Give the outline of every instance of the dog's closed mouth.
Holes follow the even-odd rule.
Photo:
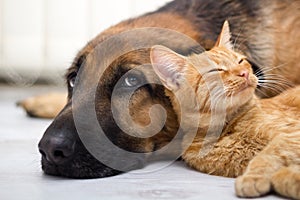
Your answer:
[[[120,174],[121,172],[110,168],[104,165],[99,162],[98,163],[97,165],[90,165],[85,162],[77,162],[73,160],[74,161],[66,163],[63,165],[59,165],[53,164],[48,161],[44,158],[42,158],[42,169],[46,175],[65,177],[69,178],[80,179],[100,178],[112,176]]]

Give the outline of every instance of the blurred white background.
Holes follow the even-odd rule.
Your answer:
[[[45,79],[51,82],[61,82],[64,72],[70,65],[77,52],[91,39],[100,32],[106,28],[130,17],[134,17],[149,11],[153,11],[171,0],[111,0],[107,1],[99,0],[0,0],[0,78],[5,79],[10,82],[22,84],[34,83],[38,79]]]

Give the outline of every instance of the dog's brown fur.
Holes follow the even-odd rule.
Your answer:
[[[300,1],[284,0],[249,1],[243,0],[220,1],[208,0],[175,0],[155,12],[144,15],[137,18],[126,20],[108,29],[103,32],[90,42],[79,52],[67,75],[68,81],[75,76],[78,71],[80,66],[84,63],[84,67],[89,67],[86,63],[86,58],[95,48],[99,44],[111,36],[125,31],[143,27],[155,27],[166,28],[178,31],[196,40],[206,49],[212,48],[217,38],[220,28],[225,20],[229,20],[232,26],[232,32],[233,42],[238,50],[244,53],[263,73],[266,79],[270,79],[276,77],[282,81],[281,78],[285,80],[284,85],[296,85],[300,83],[300,63],[296,60],[300,58]],[[164,95],[163,89],[154,88],[154,93],[148,93],[143,89],[139,91],[135,94],[131,109],[131,113],[133,120],[143,125],[149,122],[148,112],[150,107],[156,103],[163,104],[169,113],[169,118],[163,131],[155,137],[151,137],[147,141],[131,140],[127,140],[131,138],[118,139],[117,143],[121,143],[126,140],[127,149],[136,149],[133,151],[152,151],[162,146],[170,140],[174,135],[178,126],[176,122],[174,112],[167,99]],[[139,63],[149,63],[149,50],[144,51],[138,51],[127,54],[115,62],[131,64],[139,60]],[[274,96],[283,90],[282,86],[272,87],[261,88],[260,95],[264,97]],[[100,116],[107,116],[109,106],[108,99],[97,108]],[[106,72],[108,77],[115,77],[117,72],[121,70],[120,65],[112,64],[111,69]],[[42,113],[35,111],[35,105],[29,104],[25,100],[22,104],[32,116],[35,113]],[[63,116],[65,111],[57,117],[55,121],[64,120],[70,114]],[[83,177],[107,176],[101,173],[99,174],[87,174]],[[57,115],[56,111],[43,116],[53,117]],[[69,85],[69,100],[73,89]],[[63,101],[63,97],[59,97],[56,101]],[[69,176],[75,177],[79,175],[76,173]],[[108,125],[111,121],[103,121]],[[104,86],[106,80],[102,80]],[[65,172],[60,174],[67,176]],[[70,169],[75,171],[79,169]],[[49,130],[53,129],[52,125]],[[44,115],[36,115],[41,117]]]

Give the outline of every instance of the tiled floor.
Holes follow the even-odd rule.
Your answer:
[[[115,199],[119,200],[126,199],[196,199],[235,199],[234,190],[234,179],[211,176],[197,172],[188,168],[181,162],[176,162],[167,167],[163,167],[155,172],[147,173],[144,171],[138,171],[104,179],[80,180],[65,179],[43,175],[40,166],[40,157],[37,150],[37,144],[45,129],[50,122],[49,120],[31,119],[26,117],[22,110],[14,105],[16,101],[30,95],[49,91],[49,87],[36,87],[24,88],[0,86],[0,194],[0,200],[10,200],[14,199],[27,200],[65,200],[70,199],[74,200],[107,199]],[[279,199],[274,196],[268,196],[262,199]],[[156,166],[163,166],[164,163],[157,163]]]

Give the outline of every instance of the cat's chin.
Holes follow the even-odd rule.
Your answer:
[[[244,81],[233,93],[234,96],[251,96],[251,97],[255,95],[255,91],[257,86],[258,81],[256,77],[252,74],[253,75],[250,75],[249,79]]]
[[[247,95],[252,96],[255,94],[255,88],[257,88],[251,85],[247,85],[243,87],[242,87],[236,92],[232,95],[238,96],[243,95],[249,96]]]
[[[231,109],[238,108],[242,106],[251,100],[255,95],[255,88],[252,86],[248,86],[240,89],[234,93],[229,96],[227,100],[229,102],[227,102],[228,104],[226,105],[229,105],[227,109]]]

